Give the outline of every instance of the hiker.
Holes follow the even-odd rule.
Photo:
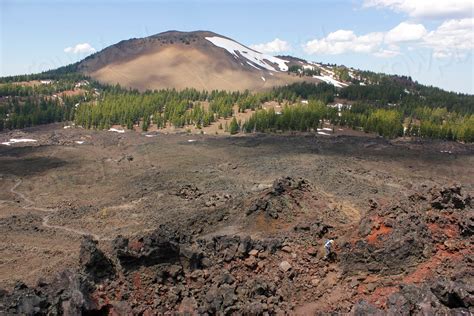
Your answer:
[[[334,240],[332,239],[327,239],[324,245],[325,251],[325,255],[324,259],[328,259],[332,253],[332,250],[331,250],[334,243]]]

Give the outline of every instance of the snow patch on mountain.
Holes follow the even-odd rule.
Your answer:
[[[260,53],[244,46],[232,40],[216,36],[211,37],[204,38],[209,41],[213,44],[218,47],[223,48],[233,55],[235,59],[236,58],[244,57],[247,61],[248,64],[253,65],[248,62],[249,61],[258,66],[264,69],[271,71],[288,71],[288,66],[285,64],[289,62],[288,61],[269,55]],[[277,64],[277,69],[272,65],[273,64]]]
[[[312,76],[315,78],[323,81],[329,84],[331,84],[335,86],[336,87],[342,88],[343,87],[348,86],[348,84],[343,83],[334,79],[331,77],[323,75],[324,76]]]

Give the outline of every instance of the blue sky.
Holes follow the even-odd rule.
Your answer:
[[[232,38],[246,45],[251,45],[272,54],[288,54],[314,61],[341,64],[365,70],[408,75],[421,83],[438,86],[448,90],[474,94],[473,52],[474,48],[474,21],[472,0],[363,0],[281,1],[251,0],[138,1],[110,0],[84,1],[0,0],[0,75],[32,73],[65,65],[83,58],[94,50],[100,50],[123,39],[148,36],[171,29],[186,31],[199,30],[210,30]]]

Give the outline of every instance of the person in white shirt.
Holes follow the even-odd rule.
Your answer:
[[[327,239],[324,245],[325,251],[325,255],[324,259],[328,259],[330,255],[332,252],[332,247],[334,243],[334,240],[332,239]]]

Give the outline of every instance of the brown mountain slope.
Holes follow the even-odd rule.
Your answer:
[[[144,38],[127,40],[111,46],[81,62],[78,68],[84,73],[104,83],[113,84],[118,83],[123,86],[135,88],[140,90],[168,88],[184,89],[190,87],[202,90],[220,89],[225,90],[243,90],[260,91],[276,86],[304,80],[296,76],[287,75],[287,64],[285,60],[258,53],[226,37],[210,32],[183,32],[171,31]],[[315,80],[310,77],[305,80]]]

